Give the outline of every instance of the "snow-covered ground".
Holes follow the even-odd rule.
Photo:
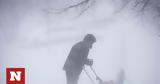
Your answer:
[[[148,13],[144,16],[139,15],[138,13],[131,9],[130,5],[126,7],[123,11],[117,13],[119,5],[115,6],[116,2],[121,0],[115,0],[114,4],[111,0],[101,0],[97,2],[89,9],[85,13],[79,17],[73,17],[77,15],[76,8],[66,13],[60,14],[55,14],[51,8],[60,8],[67,5],[71,1],[66,1],[58,0],[50,1],[40,0],[39,2],[30,0],[26,1],[6,1],[2,1],[3,4],[0,5],[0,10],[2,11],[0,15],[0,58],[0,80],[2,84],[5,84],[5,71],[6,67],[26,67],[26,84],[66,84],[65,74],[62,68],[66,58],[72,46],[77,42],[82,40],[84,36],[88,33],[94,34],[97,39],[97,43],[94,44],[93,48],[90,52],[89,57],[90,58],[94,59],[94,67],[100,77],[104,80],[116,80],[117,76],[122,68],[125,72],[125,84],[156,84],[160,83],[159,79],[160,77],[160,67],[159,63],[160,55],[160,39],[158,36],[159,30],[156,22]],[[83,71],[78,84],[91,84],[90,80],[86,76]],[[90,72],[89,68],[86,69]],[[89,73],[92,75],[94,73]]]

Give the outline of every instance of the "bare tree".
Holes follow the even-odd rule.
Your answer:
[[[117,12],[121,12],[124,8],[129,7],[127,6],[131,4],[129,3],[133,3],[134,5],[133,4],[133,9],[138,9],[140,13],[141,12],[147,11],[151,6],[155,11],[157,11],[159,14],[158,16],[160,17],[160,4],[160,0],[121,0],[119,1],[123,3],[119,6],[119,7]],[[79,16],[85,13],[91,6],[96,5],[94,4],[98,2],[98,0],[79,0],[81,1],[72,5],[69,5],[69,6],[59,10],[56,10],[52,9],[54,10],[50,9],[52,10],[46,9],[48,10],[44,12],[50,13],[54,13],[59,14],[64,13],[70,10],[75,9],[77,10],[78,8],[79,13],[78,11],[78,16]],[[115,5],[120,3],[116,3],[116,0],[111,1],[116,4]],[[107,4],[107,1],[106,2]]]
[[[144,11],[145,9],[148,5],[150,0],[136,0],[134,6],[134,8],[138,8],[137,7],[141,10],[139,11]]]
[[[77,15],[80,16],[81,15],[89,9],[95,2],[95,0],[84,0],[80,2],[73,5],[71,5],[57,12],[58,14],[61,13],[65,12],[71,9],[81,8],[80,13]]]

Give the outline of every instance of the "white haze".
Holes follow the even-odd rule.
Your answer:
[[[94,44],[93,48],[90,52],[89,57],[90,58],[94,59],[94,67],[100,77],[104,80],[116,80],[117,76],[121,69],[125,70],[126,79],[125,80],[125,84],[160,84],[160,67],[159,63],[160,55],[160,38],[158,38],[159,28],[158,30],[157,21],[151,17],[149,12],[143,16],[132,10],[132,3],[127,6],[122,12],[117,12],[122,4],[120,0],[114,0],[114,2],[111,0],[99,0],[94,4],[83,14],[79,17],[77,17],[78,13],[81,10],[73,9],[61,14],[55,14],[53,9],[59,9],[64,8],[71,4],[78,2],[78,0],[72,2],[72,0],[36,0],[18,1],[5,0],[1,1],[0,10],[1,10],[0,19],[0,60],[0,78],[1,84],[5,84],[5,71],[6,67],[26,67],[26,84],[66,84],[65,74],[62,68],[66,58],[72,46],[77,42],[82,40],[86,33],[90,33],[94,34],[97,39],[97,43]],[[88,79],[86,75],[82,72],[79,82],[79,84],[91,84],[90,80]],[[90,73],[93,77],[95,76],[91,73]],[[87,70],[90,71],[89,67]]]

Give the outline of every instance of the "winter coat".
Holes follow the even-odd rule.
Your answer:
[[[86,42],[81,41],[83,42],[76,43],[72,48],[68,56],[64,65],[63,70],[68,71],[81,71],[83,68],[84,64],[86,64],[88,60],[89,47],[86,46],[88,45],[84,43]]]

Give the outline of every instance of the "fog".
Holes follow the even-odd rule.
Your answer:
[[[158,37],[160,31],[159,26],[159,18],[155,18],[156,12],[151,9],[142,14],[136,11],[138,8],[133,10],[133,6],[134,0],[129,3],[123,10],[120,10],[124,2],[121,0],[98,0],[89,7],[84,13],[79,16],[79,13],[83,10],[84,6],[77,8],[73,8],[67,11],[61,13],[57,13],[57,11],[74,4],[80,2],[80,0],[25,0],[13,0],[15,1],[7,0],[1,0],[0,3],[0,59],[0,80],[2,84],[6,84],[5,73],[5,69],[8,67],[24,67],[26,70],[26,84],[65,84],[66,80],[65,73],[62,68],[72,46],[76,43],[82,40],[87,33],[91,33],[94,34],[98,41],[94,44],[92,49],[90,50],[89,57],[94,60],[93,68],[94,68],[99,76],[105,81],[112,80],[116,80],[119,73],[122,69],[125,71],[125,77],[124,84],[160,84],[160,67],[159,63],[160,55],[160,37]],[[83,71],[80,77],[79,84],[92,84]],[[87,70],[92,76],[96,83],[95,77],[91,71],[87,66],[86,68]]]

